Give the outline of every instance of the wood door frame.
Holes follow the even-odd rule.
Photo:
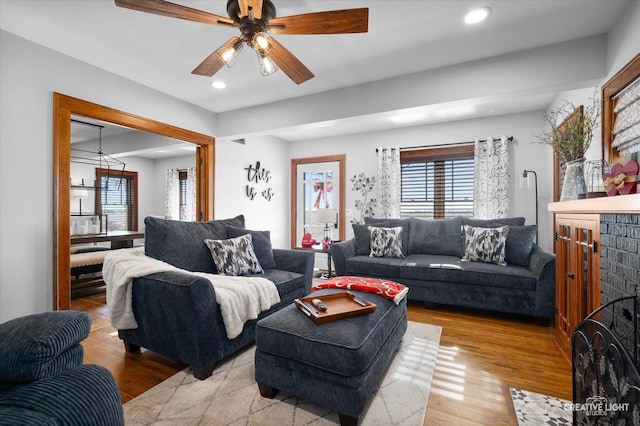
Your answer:
[[[331,162],[339,162],[339,168],[340,178],[339,187],[339,216],[338,220],[339,232],[339,240],[344,242],[345,236],[345,198],[346,160],[346,154],[341,154],[337,155],[325,156],[291,159],[291,167],[290,171],[291,179],[291,206],[290,239],[290,248],[296,247],[297,207],[297,169],[298,165],[307,164]]]
[[[53,280],[53,310],[69,310],[71,303],[70,270],[70,151],[71,116],[75,115],[99,120],[134,129],[177,139],[196,144],[197,204],[198,220],[212,220],[214,213],[214,183],[215,141],[214,137],[198,133],[146,118],[54,92],[53,97]]]

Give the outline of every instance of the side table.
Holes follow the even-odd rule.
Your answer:
[[[311,251],[317,253],[323,253],[327,255],[328,270],[326,274],[321,274],[321,278],[327,279],[333,276],[332,267],[332,259],[330,249],[324,249],[321,243],[308,247],[297,246],[292,249],[296,250]],[[332,241],[333,244],[340,241]]]

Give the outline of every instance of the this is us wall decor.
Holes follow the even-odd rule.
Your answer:
[[[243,170],[247,170],[247,179],[249,183],[245,187],[245,191],[246,195],[250,200],[254,200],[260,190],[257,186],[262,183],[268,184],[271,179],[271,171],[261,167],[260,161],[256,161],[255,165],[250,165]],[[260,192],[261,196],[270,202],[274,195],[273,188],[268,186]]]

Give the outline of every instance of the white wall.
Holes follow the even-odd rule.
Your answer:
[[[249,137],[244,144],[226,141],[216,143],[216,174],[215,213],[216,218],[229,218],[240,214],[244,214],[246,228],[256,230],[270,230],[272,245],[277,248],[289,248],[289,187],[289,159],[288,155],[289,143],[274,137]],[[258,160],[262,168],[270,172],[271,178],[268,183],[263,181],[258,183],[248,181],[246,167],[255,166]],[[253,200],[246,196],[246,185],[254,187],[258,193]],[[262,196],[262,192],[271,187],[273,196],[270,202]]]
[[[609,33],[607,39],[607,68],[608,76],[603,83],[616,73],[632,59],[640,53],[640,0],[635,0],[629,6],[627,10],[621,17],[614,27]]]
[[[52,172],[53,144],[53,92],[61,93],[209,135],[215,135],[214,114],[30,42],[4,31],[0,31],[0,154],[0,322],[25,314],[52,310],[53,232]]]
[[[536,143],[535,134],[540,133],[544,123],[541,111],[491,117],[482,119],[469,120],[391,130],[296,142],[291,143],[290,158],[299,158],[338,154],[346,154],[346,208],[352,209],[355,215],[354,201],[361,196],[353,190],[350,178],[356,174],[363,172],[368,176],[375,176],[377,170],[376,147],[387,146],[410,147],[472,141],[476,139],[505,134],[514,138],[510,146],[510,216],[525,216],[527,224],[535,224],[535,197],[534,190],[518,189],[518,177],[524,169],[536,171],[538,176],[539,206],[540,245],[547,249],[552,249],[552,217],[546,210],[546,204],[552,200],[552,152],[548,146]],[[347,239],[353,235],[351,227],[347,227]],[[348,224],[352,217],[346,217]]]

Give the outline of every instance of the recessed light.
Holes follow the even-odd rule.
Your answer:
[[[484,21],[491,13],[491,9],[488,7],[481,7],[474,9],[465,15],[464,22],[468,24],[475,24]]]
[[[211,82],[211,86],[217,89],[222,89],[226,88],[226,84],[223,82],[218,80],[216,81]]]

